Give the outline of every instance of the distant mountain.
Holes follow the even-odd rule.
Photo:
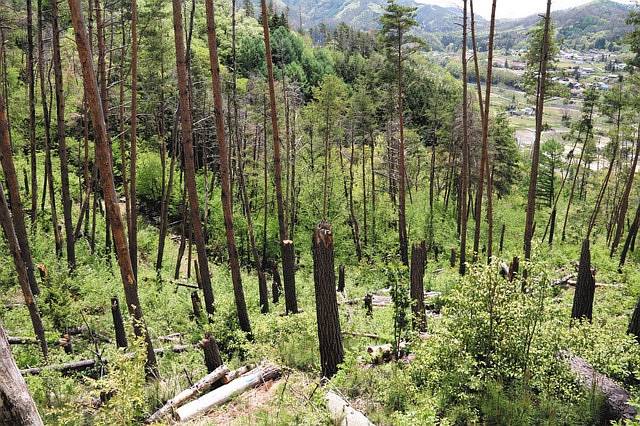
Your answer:
[[[633,6],[623,4],[609,0],[595,0],[587,4],[572,8],[552,12],[552,18],[556,28],[558,39],[570,47],[585,48],[597,47],[602,48],[607,47],[610,42],[620,41],[621,37],[630,30],[626,20]],[[522,42],[526,37],[528,30],[537,23],[541,16],[533,15],[528,17],[515,20],[500,20],[497,24],[497,43],[503,47],[507,45],[516,45]]]
[[[609,0],[595,0],[590,3],[569,9],[554,11],[552,15],[558,32],[558,37],[571,47],[586,48],[608,46],[610,42],[619,41],[620,37],[630,29],[625,22],[632,6],[619,3]],[[291,21],[296,27],[301,17],[304,28],[315,27],[322,23],[334,28],[338,23],[345,23],[354,28],[362,30],[378,29],[379,24],[378,20],[386,4],[386,0],[275,0],[274,3],[278,9],[288,8]],[[412,0],[399,0],[401,4],[417,7],[418,26],[416,33],[426,39],[433,49],[441,49],[450,45],[454,47],[461,43],[460,25],[462,12],[460,8],[418,3]],[[516,47],[524,41],[528,30],[540,19],[538,14],[523,18],[512,20],[497,20],[496,44],[500,47]],[[488,21],[477,15],[477,24],[480,48],[486,43],[486,35],[488,31]]]
[[[288,7],[290,20],[296,27],[301,17],[303,27],[308,28],[315,27],[323,23],[329,27],[333,27],[340,23],[344,23],[356,29],[367,30],[379,28],[379,18],[382,14],[387,3],[386,0],[275,0],[274,5],[281,10]],[[442,38],[459,31],[460,27],[455,24],[461,22],[461,11],[457,8],[418,3],[412,0],[400,0],[399,4],[416,7],[418,26],[416,32],[427,40],[434,48],[442,48]],[[478,17],[479,22],[486,23],[483,18]]]

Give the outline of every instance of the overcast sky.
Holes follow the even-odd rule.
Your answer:
[[[531,15],[544,13],[546,6],[546,0],[497,0],[496,15],[499,18],[517,18]],[[552,0],[552,10],[564,9],[588,3],[593,0]],[[483,17],[490,18],[492,0],[474,0],[474,10]],[[462,0],[415,0],[422,3],[433,4],[444,6],[455,6],[462,7]],[[637,0],[614,0],[620,3],[635,4]]]

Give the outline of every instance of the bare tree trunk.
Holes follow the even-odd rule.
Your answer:
[[[639,125],[635,151],[624,191],[620,202],[614,236],[613,240],[611,244],[610,256],[612,258],[620,242],[623,231],[628,208],[629,197],[632,187],[635,175],[635,171],[637,166],[638,160],[640,153],[640,127]]]
[[[23,205],[20,196],[19,184],[17,174],[15,168],[9,135],[9,124],[5,107],[4,98],[0,95],[0,161],[8,189],[11,208],[12,222],[18,241],[20,252],[25,265],[28,282],[31,293],[38,295],[40,291],[36,280],[31,251],[28,239],[24,216]]]
[[[205,307],[209,315],[214,315],[214,299],[206,250],[202,223],[200,217],[200,210],[196,185],[193,140],[192,116],[190,106],[189,97],[187,67],[182,19],[181,0],[172,0],[175,44],[176,50],[176,60],[178,79],[180,119],[182,131],[183,155],[186,185],[188,194],[192,228],[195,240],[205,301]]]
[[[137,219],[138,213],[137,200],[137,111],[138,45],[138,38],[137,23],[138,19],[137,4],[137,0],[131,0],[130,4],[131,20],[131,98],[130,133],[130,179],[129,183],[130,187],[129,193],[130,213],[128,228],[129,234],[129,249],[134,275],[137,279],[138,266]]]
[[[640,224],[640,204],[639,204],[635,214],[635,216],[624,244],[623,249],[621,253],[619,264],[619,269],[620,271],[625,262],[630,246],[633,252],[633,246]]]
[[[55,79],[55,90],[57,121],[57,136],[60,165],[61,187],[66,244],[67,260],[68,266],[70,270],[74,270],[76,265],[75,250],[75,239],[72,215],[72,201],[70,193],[68,162],[68,152],[66,142],[64,113],[65,109],[65,103],[63,89],[63,82],[60,52],[60,38],[59,17],[57,0],[51,3],[52,20],[53,64]]]
[[[488,133],[490,102],[492,78],[493,45],[495,29],[495,18],[496,0],[493,0],[492,5],[491,23],[489,36],[487,72],[485,85],[486,93],[484,98],[485,106],[481,109],[482,119],[482,150],[477,189],[476,191],[474,245],[474,259],[478,257],[479,244],[482,219],[482,206],[485,174],[487,178],[487,186],[490,187],[489,182],[491,178],[489,174],[490,168],[488,154]],[[492,214],[488,208],[488,220],[492,232]],[[492,248],[488,245],[487,252],[489,261],[491,261],[491,256]],[[474,55],[477,68],[477,51]],[[480,76],[477,73],[478,86]],[[488,238],[492,242],[492,236]]]
[[[4,188],[0,182],[0,221],[8,244],[9,250],[13,258],[18,279],[29,314],[36,337],[40,343],[42,352],[46,360],[48,355],[47,344],[45,339],[44,328],[33,294],[29,285],[27,268],[22,254],[19,245],[11,215],[4,193]],[[4,124],[6,122],[2,116]]]
[[[573,302],[572,313],[571,315],[573,319],[580,319],[586,317],[590,322],[592,319],[592,314],[595,289],[595,279],[594,274],[591,268],[591,258],[589,244],[589,239],[585,238],[582,245],[577,282]]]
[[[35,122],[36,118],[35,107],[35,83],[34,60],[33,20],[33,9],[32,0],[27,0],[27,59],[29,118],[29,139],[31,186],[31,205],[30,218],[32,225],[36,222],[38,192],[37,173],[36,142],[36,126]]]
[[[400,29],[398,33],[397,60],[398,107],[399,129],[398,166],[398,222],[399,232],[400,254],[401,260],[405,266],[409,266],[408,251],[408,241],[406,219],[406,199],[405,195],[406,185],[405,149],[404,132],[403,86],[402,51],[403,35]]]
[[[39,426],[43,424],[34,402],[28,390],[26,383],[19,370],[13,358],[6,334],[2,326],[0,326],[0,424],[18,426]]]
[[[547,66],[549,47],[549,40],[551,13],[551,0],[547,0],[547,7],[545,19],[542,54],[540,65],[540,70],[538,76],[538,81],[536,107],[536,132],[532,150],[532,159],[525,224],[524,241],[524,248],[525,260],[529,260],[531,256],[531,243],[533,236],[533,227],[535,216],[536,196],[539,165],[541,135],[543,124],[543,114],[546,88]]]
[[[424,288],[423,283],[426,260],[426,246],[424,240],[419,244],[413,244],[412,251],[410,277],[411,284],[410,291],[412,301],[413,323],[413,327],[421,332],[426,331],[426,321],[424,299]]]
[[[459,210],[460,214],[460,254],[459,273],[463,276],[466,272],[466,251],[467,229],[467,204],[466,202],[469,184],[468,174],[469,170],[468,134],[467,128],[468,126],[468,104],[467,97],[468,97],[467,72],[467,0],[464,0],[463,19],[462,68],[463,92],[463,111],[462,124],[463,130],[462,157],[462,168],[460,176],[461,181]]]
[[[280,153],[280,137],[278,127],[278,122],[272,58],[269,31],[268,19],[269,19],[266,0],[261,0],[262,18],[269,91],[274,153],[274,176],[276,191],[276,198],[280,243],[283,266],[286,313],[298,313],[295,283],[295,255],[293,247],[293,242],[288,235],[284,212],[284,206],[282,190],[282,173]]]
[[[137,290],[137,281],[134,275],[117,198],[113,179],[110,149],[110,141],[107,133],[105,117],[101,108],[102,102],[98,88],[90,54],[88,35],[85,27],[80,0],[68,0],[76,41],[77,49],[82,67],[84,85],[86,90],[88,103],[91,110],[93,126],[95,133],[96,160],[99,168],[107,215],[111,222],[117,258],[124,287],[125,296],[129,312],[133,319],[133,325],[135,336],[145,339],[147,356],[146,365],[147,377],[158,376],[156,359],[151,340],[144,321],[142,309]]]
[[[331,378],[338,370],[338,365],[343,362],[344,355],[335,287],[333,237],[331,226],[326,222],[320,222],[313,233],[312,245],[314,262],[314,277],[319,344],[323,377]]]
[[[251,328],[242,285],[240,268],[234,233],[233,221],[230,169],[228,160],[229,152],[226,139],[223,116],[222,93],[220,79],[215,22],[215,14],[213,0],[205,0],[210,66],[211,71],[214,102],[214,112],[216,127],[216,135],[219,151],[220,172],[222,189],[221,194],[228,252],[233,285],[235,302],[240,328],[246,333],[251,334]]]

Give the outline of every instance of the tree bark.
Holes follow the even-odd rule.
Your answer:
[[[426,245],[424,241],[419,244],[414,244],[412,248],[410,275],[410,295],[412,300],[413,324],[413,328],[421,332],[426,332],[426,322],[424,298],[424,288],[423,284],[426,260]]]
[[[111,309],[114,326],[115,335],[116,339],[116,346],[119,348],[126,348],[128,345],[124,324],[123,318],[120,309],[118,298],[114,296],[111,299]]]
[[[298,313],[295,282],[295,256],[293,248],[293,241],[288,235],[284,214],[284,206],[282,190],[282,173],[280,151],[280,137],[278,127],[278,122],[272,58],[269,30],[269,17],[266,2],[266,0],[261,0],[262,20],[267,68],[269,92],[273,139],[274,159],[274,176],[276,191],[276,196],[277,212],[279,227],[279,235],[283,267],[286,313]]]
[[[581,254],[578,274],[571,315],[573,319],[581,319],[585,317],[590,321],[592,320],[593,303],[595,290],[595,278],[591,268],[591,257],[588,237],[585,238],[582,244]]]
[[[35,224],[36,220],[38,193],[37,172],[36,140],[35,85],[34,56],[33,21],[33,4],[32,0],[26,0],[27,10],[27,61],[29,117],[29,144],[30,162],[31,184],[31,203],[30,218],[32,225]]]
[[[0,424],[18,426],[38,426],[43,424],[34,402],[28,390],[26,383],[19,370],[12,356],[11,351],[4,329],[0,325]]]
[[[640,152],[640,125],[638,131],[635,151],[631,166],[629,170],[629,174],[622,197],[621,199],[616,223],[614,236],[611,244],[610,257],[613,257],[621,239],[622,234],[624,230],[624,225],[627,213],[629,198],[633,183],[636,169]]]
[[[70,193],[68,162],[68,151],[66,143],[65,126],[65,102],[63,90],[63,82],[60,49],[60,39],[59,16],[58,5],[57,1],[51,1],[52,20],[53,64],[55,79],[55,92],[57,124],[57,139],[60,164],[61,186],[63,209],[63,213],[67,259],[68,266],[70,270],[74,270],[76,265],[75,248],[75,239],[72,215],[72,201]]]
[[[319,344],[321,359],[322,373],[324,377],[331,378],[338,370],[338,365],[343,362],[344,355],[335,287],[333,236],[331,226],[326,222],[320,222],[313,233],[312,245],[314,264],[314,277]]]
[[[464,0],[463,17],[463,32],[462,57],[463,104],[462,107],[463,112],[462,123],[463,132],[462,151],[462,164],[460,176],[461,181],[459,210],[460,214],[460,256],[459,271],[460,275],[465,275],[466,271],[466,253],[467,231],[467,205],[466,201],[468,192],[469,182],[468,176],[469,172],[468,129],[468,107],[467,62],[467,0]]]
[[[532,160],[528,193],[528,199],[526,213],[524,236],[524,250],[525,260],[529,260],[531,256],[532,243],[531,242],[533,237],[536,202],[537,185],[539,164],[541,136],[543,124],[543,115],[546,86],[547,66],[549,46],[549,40],[551,13],[551,0],[547,0],[547,8],[545,16],[545,20],[542,51],[537,88],[536,111],[536,130],[535,137],[532,149]]]
[[[129,184],[130,188],[129,192],[130,214],[128,227],[129,235],[129,251],[134,274],[137,280],[138,267],[137,218],[138,214],[137,199],[137,124],[138,60],[138,38],[137,23],[138,19],[137,4],[137,0],[131,0],[130,4],[131,10],[130,27],[131,35],[131,104],[130,127],[130,177]]]
[[[223,116],[222,93],[220,78],[215,21],[215,13],[213,0],[205,0],[209,54],[214,102],[214,112],[216,128],[216,135],[219,151],[219,163],[222,188],[221,195],[228,253],[233,285],[235,302],[240,328],[246,333],[251,334],[251,328],[242,285],[240,267],[234,232],[233,220],[231,186],[230,169],[228,158],[230,151],[227,146]]]
[[[30,317],[36,338],[39,340],[44,358],[46,359],[48,354],[47,344],[45,339],[44,328],[33,294],[29,285],[27,269],[22,255],[20,249],[10,211],[4,193],[4,188],[0,182],[0,223],[3,229],[8,244],[9,250],[13,258],[17,276]],[[2,98],[0,95],[0,103]]]
[[[200,212],[195,175],[195,166],[193,144],[193,137],[192,116],[190,107],[187,69],[181,6],[181,0],[172,0],[174,32],[176,55],[176,63],[178,79],[180,119],[182,131],[183,155],[185,174],[185,179],[188,193],[191,224],[196,245],[205,301],[205,308],[208,314],[214,315],[214,296],[211,283],[210,273],[206,250],[202,223],[200,217]]]
[[[80,0],[68,0],[76,41],[77,48],[81,63],[84,84],[87,94],[88,103],[91,110],[93,126],[95,134],[96,161],[98,165],[107,214],[110,220],[121,277],[124,287],[125,296],[129,312],[133,319],[134,332],[136,336],[145,339],[147,356],[146,365],[147,377],[157,376],[157,363],[150,336],[145,324],[142,309],[137,290],[137,281],[134,275],[117,198],[113,178],[109,136],[108,138],[105,118],[102,107],[102,100],[99,92],[90,54],[88,35],[84,23]]]

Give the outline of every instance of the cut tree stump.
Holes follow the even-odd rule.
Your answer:
[[[161,419],[172,412],[176,408],[182,405],[189,400],[198,396],[212,387],[217,382],[222,379],[225,375],[229,373],[229,369],[226,366],[222,365],[196,382],[196,383],[180,392],[166,403],[146,420],[146,423],[152,423]]]
[[[205,413],[215,407],[223,404],[240,394],[267,381],[275,379],[279,376],[281,371],[279,367],[275,366],[262,366],[249,373],[234,380],[230,383],[220,387],[204,395],[199,398],[184,405],[176,410],[176,416],[179,421],[183,422]]]
[[[332,391],[326,393],[325,399],[327,408],[331,414],[334,424],[342,426],[373,426],[374,424],[363,414],[352,407],[347,401],[337,394]]]
[[[573,355],[567,351],[562,351],[557,355],[567,362],[571,370],[579,379],[586,389],[597,389],[604,397],[611,418],[618,419],[634,419],[637,414],[637,409],[629,404],[630,395],[625,389],[608,377],[596,371],[587,361],[580,357]]]

